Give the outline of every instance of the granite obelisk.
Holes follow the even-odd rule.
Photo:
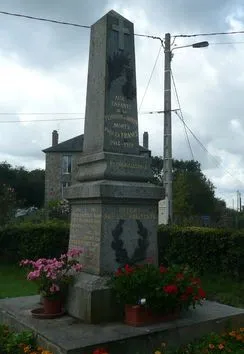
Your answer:
[[[84,247],[84,253],[80,260],[84,266],[84,271],[77,279],[70,291],[67,307],[70,314],[81,319],[86,322],[96,323],[113,319],[112,300],[110,292],[106,285],[107,275],[115,271],[118,267],[128,263],[138,263],[150,258],[156,263],[158,258],[157,242],[158,202],[162,197],[162,189],[151,183],[152,175],[149,155],[140,154],[138,134],[138,121],[136,91],[136,79],[133,24],[115,11],[111,11],[92,26],[91,33],[87,93],[83,155],[80,160],[76,184],[68,188],[66,192],[66,198],[70,201],[72,206],[69,248]],[[101,310],[101,300],[104,306]]]

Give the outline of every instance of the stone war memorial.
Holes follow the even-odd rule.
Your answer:
[[[157,264],[157,244],[158,202],[162,197],[162,188],[150,183],[152,176],[149,156],[139,155],[138,121],[136,89],[136,78],[133,24],[115,12],[111,11],[92,26],[91,33],[85,123],[83,155],[79,162],[79,169],[77,177],[77,184],[73,185],[66,190],[65,198],[69,200],[72,206],[69,248],[82,247],[84,251],[81,262],[85,268],[70,291],[67,307],[69,314],[89,323],[95,323],[112,320],[114,316],[110,293],[106,285],[107,280],[106,275],[113,273],[121,266],[133,262],[143,262],[150,258]],[[104,306],[101,312],[101,301]]]
[[[83,152],[78,165],[77,183],[67,188],[65,197],[70,201],[72,208],[69,245],[69,249],[84,248],[80,260],[84,267],[69,290],[65,315],[59,318],[47,319],[33,318],[30,311],[40,305],[40,295],[0,299],[0,323],[10,325],[18,331],[31,330],[37,335],[38,344],[55,354],[90,354],[103,347],[110,354],[150,354],[165,341],[170,347],[185,344],[212,331],[224,331],[226,324],[240,325],[244,320],[244,310],[208,301],[194,310],[183,313],[177,320],[138,327],[133,327],[123,324],[122,311],[116,311],[115,300],[107,284],[108,276],[127,263],[145,263],[149,259],[158,264],[157,230],[158,224],[158,201],[163,198],[163,189],[152,183],[152,175],[149,155],[141,154],[139,149],[134,36],[133,24],[112,10],[91,26],[89,63]]]

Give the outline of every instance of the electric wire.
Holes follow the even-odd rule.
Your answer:
[[[188,130],[192,135],[201,147],[215,162],[216,163],[216,167],[221,167],[221,162],[216,157],[212,155],[209,151],[200,140],[189,127],[178,113],[178,111],[175,111],[175,113],[177,116],[182,122],[186,127]],[[244,182],[240,180],[235,176],[228,171],[229,170],[224,169],[224,170],[227,174],[233,178],[238,182],[243,185],[244,185]]]
[[[171,75],[173,84],[176,97],[179,109],[180,114],[182,119],[183,124],[186,138],[187,142],[191,155],[193,161],[195,160],[194,157],[193,151],[191,145],[188,134],[185,124],[185,119],[184,121],[183,113],[181,107],[180,101],[174,77],[172,70],[171,71]]]
[[[171,37],[178,38],[187,38],[203,36],[212,36],[225,35],[229,35],[244,34],[244,30],[240,30],[238,31],[217,32],[212,32],[189,34],[182,34],[174,35]]]
[[[19,13],[15,13],[4,11],[0,11],[0,14],[5,15],[28,19],[33,20],[41,21],[46,22],[63,25],[77,27],[89,29],[91,28],[91,26],[70,22],[57,20],[40,17],[33,16],[21,14]],[[154,39],[157,39],[161,41],[163,40],[159,37],[151,35],[144,34],[140,34],[134,33],[134,36],[143,37]]]
[[[162,45],[160,43],[160,46],[155,62],[150,75],[147,85],[145,89],[145,91],[142,98],[139,108],[139,114],[141,109],[141,108],[144,101],[146,95],[152,78],[158,61],[159,57],[160,54],[162,49]]]

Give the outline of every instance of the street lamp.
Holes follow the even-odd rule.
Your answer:
[[[170,33],[165,34],[164,49],[165,57],[164,80],[164,166],[163,164],[164,179],[165,195],[167,215],[168,219],[168,223],[173,223],[173,214],[172,181],[172,135],[171,112],[171,61],[173,56],[172,53],[173,50],[188,47],[199,48],[206,47],[210,44],[206,41],[200,42],[192,44],[179,47],[175,47],[171,49],[171,38]]]

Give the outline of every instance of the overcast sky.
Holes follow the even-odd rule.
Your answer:
[[[6,161],[14,165],[23,166],[29,169],[45,167],[45,157],[41,150],[50,146],[52,130],[58,129],[60,142],[83,133],[84,119],[69,121],[35,122],[42,119],[84,118],[90,30],[86,29],[66,26],[8,16],[0,15],[0,161]],[[244,191],[244,135],[243,116],[244,62],[244,34],[188,38],[177,38],[174,44],[179,46],[205,40],[209,41],[210,47],[198,49],[188,48],[175,50],[172,67],[185,121],[211,155],[206,153],[190,134],[189,137],[195,159],[201,163],[204,172],[216,186],[216,195],[225,199],[230,207],[234,197],[236,202],[236,190]],[[188,34],[244,30],[244,0],[126,0],[120,1],[90,0],[2,0],[0,10],[78,23],[90,26],[111,9],[116,10],[134,23],[136,33],[153,35],[163,37],[165,33],[178,34]],[[136,37],[137,100],[139,108],[160,47],[160,41],[151,39]],[[153,155],[163,155],[163,115],[139,114],[139,129],[141,142],[143,131],[149,131],[149,144]],[[164,60],[162,51],[141,108],[141,113],[163,109],[163,66]],[[173,157],[179,159],[192,159],[182,123],[177,116],[172,112],[173,136]],[[24,113],[70,113],[61,115],[24,115]],[[172,108],[179,108],[174,96],[172,100]],[[2,123],[11,120],[18,121],[17,123]],[[22,122],[25,120],[33,120],[34,122]]]

